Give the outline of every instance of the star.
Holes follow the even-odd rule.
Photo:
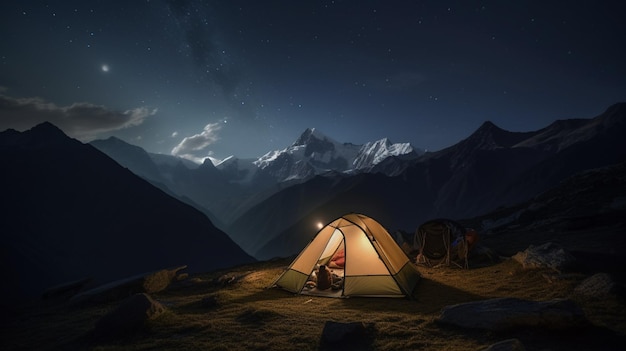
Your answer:
[[[109,72],[109,66],[107,64],[103,64],[101,67],[101,70],[106,73],[107,72]]]

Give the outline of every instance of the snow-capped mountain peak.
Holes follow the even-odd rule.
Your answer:
[[[342,144],[326,136],[314,128],[307,128],[293,144],[285,149],[270,151],[258,159],[255,163],[258,167],[263,169],[274,163],[283,155],[288,155],[295,161],[305,161],[318,170],[325,170],[332,169],[340,171],[348,170],[351,164],[351,160],[356,157],[359,151],[359,146],[351,144]]]
[[[320,140],[328,140],[333,141],[333,140],[322,133],[315,128],[307,128],[300,136],[292,145],[293,146],[302,145],[306,145],[312,142]]]
[[[240,182],[252,181],[256,179],[266,181],[270,179],[280,182],[288,180],[301,180],[330,171],[340,172],[367,171],[385,159],[392,156],[402,156],[406,158],[414,158],[423,152],[413,148],[409,143],[401,143],[395,144],[386,138],[360,145],[349,143],[341,143],[327,136],[315,128],[307,128],[292,144],[284,149],[270,151],[255,160],[242,160],[232,157],[227,158],[215,167],[234,176]]]
[[[392,156],[409,155],[417,157],[420,154],[408,143],[399,143],[393,144],[388,138],[384,138],[377,141],[364,144],[359,151],[358,156],[354,159],[352,164],[354,169],[365,169],[370,168],[387,158]]]

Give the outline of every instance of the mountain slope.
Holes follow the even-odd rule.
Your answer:
[[[198,272],[254,261],[225,234],[213,226],[206,216],[195,209],[171,197],[135,175],[93,147],[69,138],[53,125],[44,123],[22,133],[11,130],[0,133],[0,157],[6,170],[0,176],[3,216],[0,231],[2,243],[3,297],[39,294],[44,288],[57,284],[87,277],[103,282],[170,266],[189,265],[189,270]]]
[[[113,137],[103,140],[95,140],[89,143],[106,154],[120,164],[148,181],[155,186],[184,202],[193,206],[207,215],[216,226],[223,228],[224,221],[236,206],[236,201],[243,201],[248,194],[242,186],[231,181],[208,160],[204,164],[191,167],[185,160],[172,156],[151,154],[140,148]]]
[[[488,122],[466,139],[453,146],[435,153],[427,154],[414,161],[404,162],[405,166],[394,165],[399,171],[396,176],[389,177],[366,174],[344,180],[330,187],[309,192],[306,197],[287,199],[280,194],[259,204],[253,211],[264,208],[264,222],[256,222],[252,213],[241,216],[249,220],[245,225],[256,230],[248,232],[266,243],[252,253],[263,258],[297,253],[314,233],[307,224],[322,212],[335,208],[348,212],[369,211],[364,213],[377,219],[390,230],[401,229],[412,231],[421,223],[435,217],[467,218],[490,211],[498,207],[514,205],[550,188],[563,179],[583,170],[618,163],[626,159],[626,125],[626,104],[617,104],[598,117],[586,120],[563,121],[536,132],[516,133],[505,131]],[[299,216],[281,217],[283,231],[276,231],[275,225],[269,221],[285,210],[284,204],[292,207],[294,202],[298,202]],[[306,182],[295,187],[308,187]],[[293,188],[292,193],[297,194],[302,192]],[[307,238],[296,238],[303,235]]]
[[[561,245],[570,251],[579,253],[588,260],[583,264],[595,266],[594,260],[599,258],[604,262],[620,262],[610,267],[603,267],[607,271],[613,271],[624,276],[626,241],[622,239],[626,229],[626,161],[613,165],[584,171],[567,178],[555,186],[527,201],[462,221],[466,225],[480,231],[482,239],[489,242],[502,255],[511,255],[524,249],[520,244],[520,237],[525,242],[540,242],[546,238]]]

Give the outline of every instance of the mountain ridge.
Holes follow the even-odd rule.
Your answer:
[[[491,123],[485,123],[469,137],[450,147],[406,162],[398,161],[393,165],[404,164],[402,170],[391,177],[376,177],[372,174],[365,174],[359,179],[343,180],[345,188],[350,188],[349,196],[328,188],[310,192],[311,199],[304,199],[299,202],[300,218],[291,218],[282,232],[266,231],[263,222],[252,220],[252,214],[244,214],[241,218],[249,219],[247,225],[255,228],[255,234],[267,242],[263,247],[252,253],[260,259],[296,253],[300,249],[289,244],[307,242],[306,224],[321,212],[333,209],[363,211],[376,218],[388,229],[411,230],[427,219],[439,217],[466,218],[498,208],[520,202],[555,185],[564,178],[585,170],[621,162],[626,159],[626,139],[622,137],[625,132],[626,109],[623,104],[609,107],[604,113],[582,122],[560,122],[555,125],[566,129],[561,135],[558,143],[563,143],[564,148],[547,148],[535,142],[531,147],[518,146],[524,138],[528,139],[544,133],[546,129],[522,133],[504,132]],[[269,199],[259,204],[258,208],[273,208],[276,213],[281,211],[281,203],[289,203],[288,198],[277,201]],[[316,193],[323,193],[326,200],[321,203],[316,199]],[[359,202],[347,200],[351,197],[359,197]],[[271,219],[274,214],[270,212],[264,216]],[[276,246],[281,246],[283,251],[275,250]],[[299,241],[295,237],[306,236]],[[305,183],[294,186],[306,187]]]
[[[3,209],[3,220],[0,224],[0,236],[2,240],[3,275],[6,279],[2,293],[3,299],[17,299],[38,294],[45,288],[62,283],[89,277],[100,283],[154,270],[175,266],[188,265],[190,271],[205,271],[254,261],[223,232],[216,228],[207,217],[194,207],[180,202],[120,165],[108,156],[90,145],[68,137],[47,122],[24,132],[0,132],[0,157],[7,168],[0,176],[0,203]]]

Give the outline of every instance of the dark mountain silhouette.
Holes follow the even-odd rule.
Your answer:
[[[233,184],[208,160],[198,167],[191,168],[184,164],[183,160],[170,156],[170,162],[159,162],[142,148],[127,143],[114,137],[103,140],[93,140],[90,144],[139,176],[145,179],[157,187],[180,200],[193,206],[206,214],[215,225],[220,228],[224,227],[222,220],[225,214],[232,212],[235,204],[227,200],[234,199],[241,200],[245,190],[237,184]],[[168,155],[158,155],[159,159],[163,160]]]
[[[206,216],[194,208],[173,198],[123,167],[90,145],[71,139],[50,123],[44,123],[22,133],[10,130],[0,133],[0,156],[4,171],[0,174],[2,214],[0,226],[3,277],[2,292],[3,299],[41,293],[43,289],[59,283],[90,277],[97,282],[104,282],[171,266],[188,265],[190,271],[201,272],[254,261],[225,234],[214,226]]]
[[[434,153],[428,153],[414,161],[395,160],[383,163],[395,167],[397,175],[390,178],[379,174],[362,174],[352,177],[340,177],[332,186],[320,187],[309,182],[297,185],[262,202],[238,219],[227,231],[233,235],[249,235],[257,237],[248,241],[257,243],[249,248],[244,241],[242,247],[259,258],[290,255],[298,252],[316,231],[310,229],[316,218],[326,218],[326,222],[346,212],[363,212],[377,219],[390,230],[401,229],[412,231],[422,222],[435,217],[469,218],[502,206],[509,206],[526,200],[556,185],[564,179],[578,172],[621,162],[626,160],[626,104],[622,103],[610,107],[605,113],[593,119],[558,121],[543,129],[534,132],[520,133],[508,132],[487,121],[469,137],[455,145]],[[281,220],[280,226],[276,225],[275,220]],[[293,215],[283,216],[288,211]]]
[[[241,159],[230,157],[224,160],[215,167],[209,160],[199,167],[190,167],[186,160],[169,155],[149,154],[144,150],[113,137],[103,140],[92,141],[91,144],[121,164],[161,189],[206,213],[216,226],[224,228],[252,207],[278,191],[316,176],[331,171],[354,173],[367,172],[378,163],[392,157],[405,161],[417,158],[423,151],[415,149],[408,143],[393,143],[386,138],[361,145],[337,142],[313,129],[306,129],[294,143],[285,149],[271,151],[257,159]]]
[[[266,172],[257,172],[251,184],[238,182],[238,177],[231,174],[239,170],[226,169],[222,170],[215,167],[211,161],[207,160],[201,165],[194,167],[190,167],[181,159],[173,156],[150,154],[141,148],[113,137],[105,140],[96,140],[89,143],[94,146],[134,173],[144,178],[154,185],[180,200],[197,208],[208,216],[215,225],[223,229],[227,223],[263,199],[286,186],[286,184],[278,184],[274,178],[268,176]]]
[[[496,210],[473,218],[462,220],[463,224],[481,231],[481,241],[493,248],[497,248],[499,255],[510,256],[525,249],[524,243],[552,241],[562,246],[579,257],[582,265],[588,268],[625,276],[626,257],[623,253],[626,249],[626,241],[623,236],[626,231],[626,161],[614,165],[583,171],[565,179],[555,186],[522,203]]]
[[[110,137],[105,140],[94,140],[89,143],[115,160],[121,165],[126,168],[132,169],[133,173],[143,178],[160,183],[166,183],[157,166],[148,153],[140,147],[129,144],[115,137]]]

